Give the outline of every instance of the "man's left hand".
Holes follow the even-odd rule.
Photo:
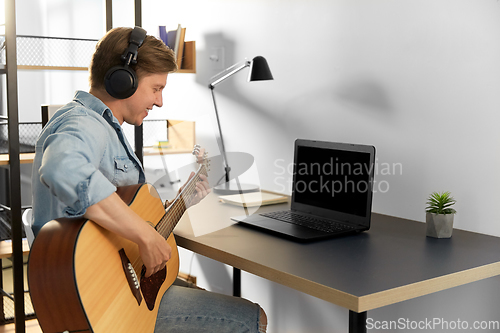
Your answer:
[[[200,180],[195,185],[195,191],[188,197],[184,197],[184,201],[187,208],[196,204],[197,204],[205,197],[211,192],[207,177],[201,173],[199,176]],[[195,173],[192,171],[186,183],[178,190],[180,194],[188,182],[194,177]]]

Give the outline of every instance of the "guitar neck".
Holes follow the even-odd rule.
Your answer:
[[[200,174],[207,176],[207,173],[205,165],[201,165],[196,173],[172,202],[167,209],[164,216],[156,226],[156,230],[166,239],[173,231],[175,227],[180,220],[186,210],[192,203],[196,194],[196,184],[201,181]]]

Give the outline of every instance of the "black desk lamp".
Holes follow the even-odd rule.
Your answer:
[[[257,56],[251,61],[246,60],[230,67],[214,76],[213,79],[209,85],[212,95],[214,106],[220,139],[221,153],[223,158],[225,174],[225,183],[221,185],[217,184],[213,189],[215,193],[224,194],[244,193],[258,191],[259,187],[255,185],[245,184],[241,184],[236,179],[236,187],[230,183],[230,173],[231,169],[228,164],[218,113],[214,92],[214,87],[233,75],[247,67],[250,67],[248,81],[274,80],[265,58],[261,56]]]

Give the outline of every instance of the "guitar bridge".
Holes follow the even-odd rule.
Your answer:
[[[133,267],[125,253],[124,249],[120,249],[119,254],[122,262],[122,266],[130,288],[132,293],[136,299],[139,306],[141,305],[142,299],[140,288],[139,280],[135,271]]]

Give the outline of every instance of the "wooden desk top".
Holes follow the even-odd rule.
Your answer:
[[[243,215],[241,208],[219,203],[215,195],[211,194],[197,206],[191,208],[178,225],[175,232],[178,245],[213,259],[357,312],[365,311],[483,279],[500,274],[500,238],[455,229],[451,239],[434,239],[425,236],[425,223],[373,213],[371,230],[359,234],[304,244],[297,243],[236,224],[211,233],[196,237],[192,229],[202,220],[208,224],[219,223],[218,220],[228,220],[230,216]],[[261,207],[259,212],[287,208],[286,204]]]
[[[21,164],[28,163],[32,163],[35,155],[35,153],[21,153],[20,156],[20,162]],[[0,154],[0,165],[8,165],[9,163],[9,154]]]

